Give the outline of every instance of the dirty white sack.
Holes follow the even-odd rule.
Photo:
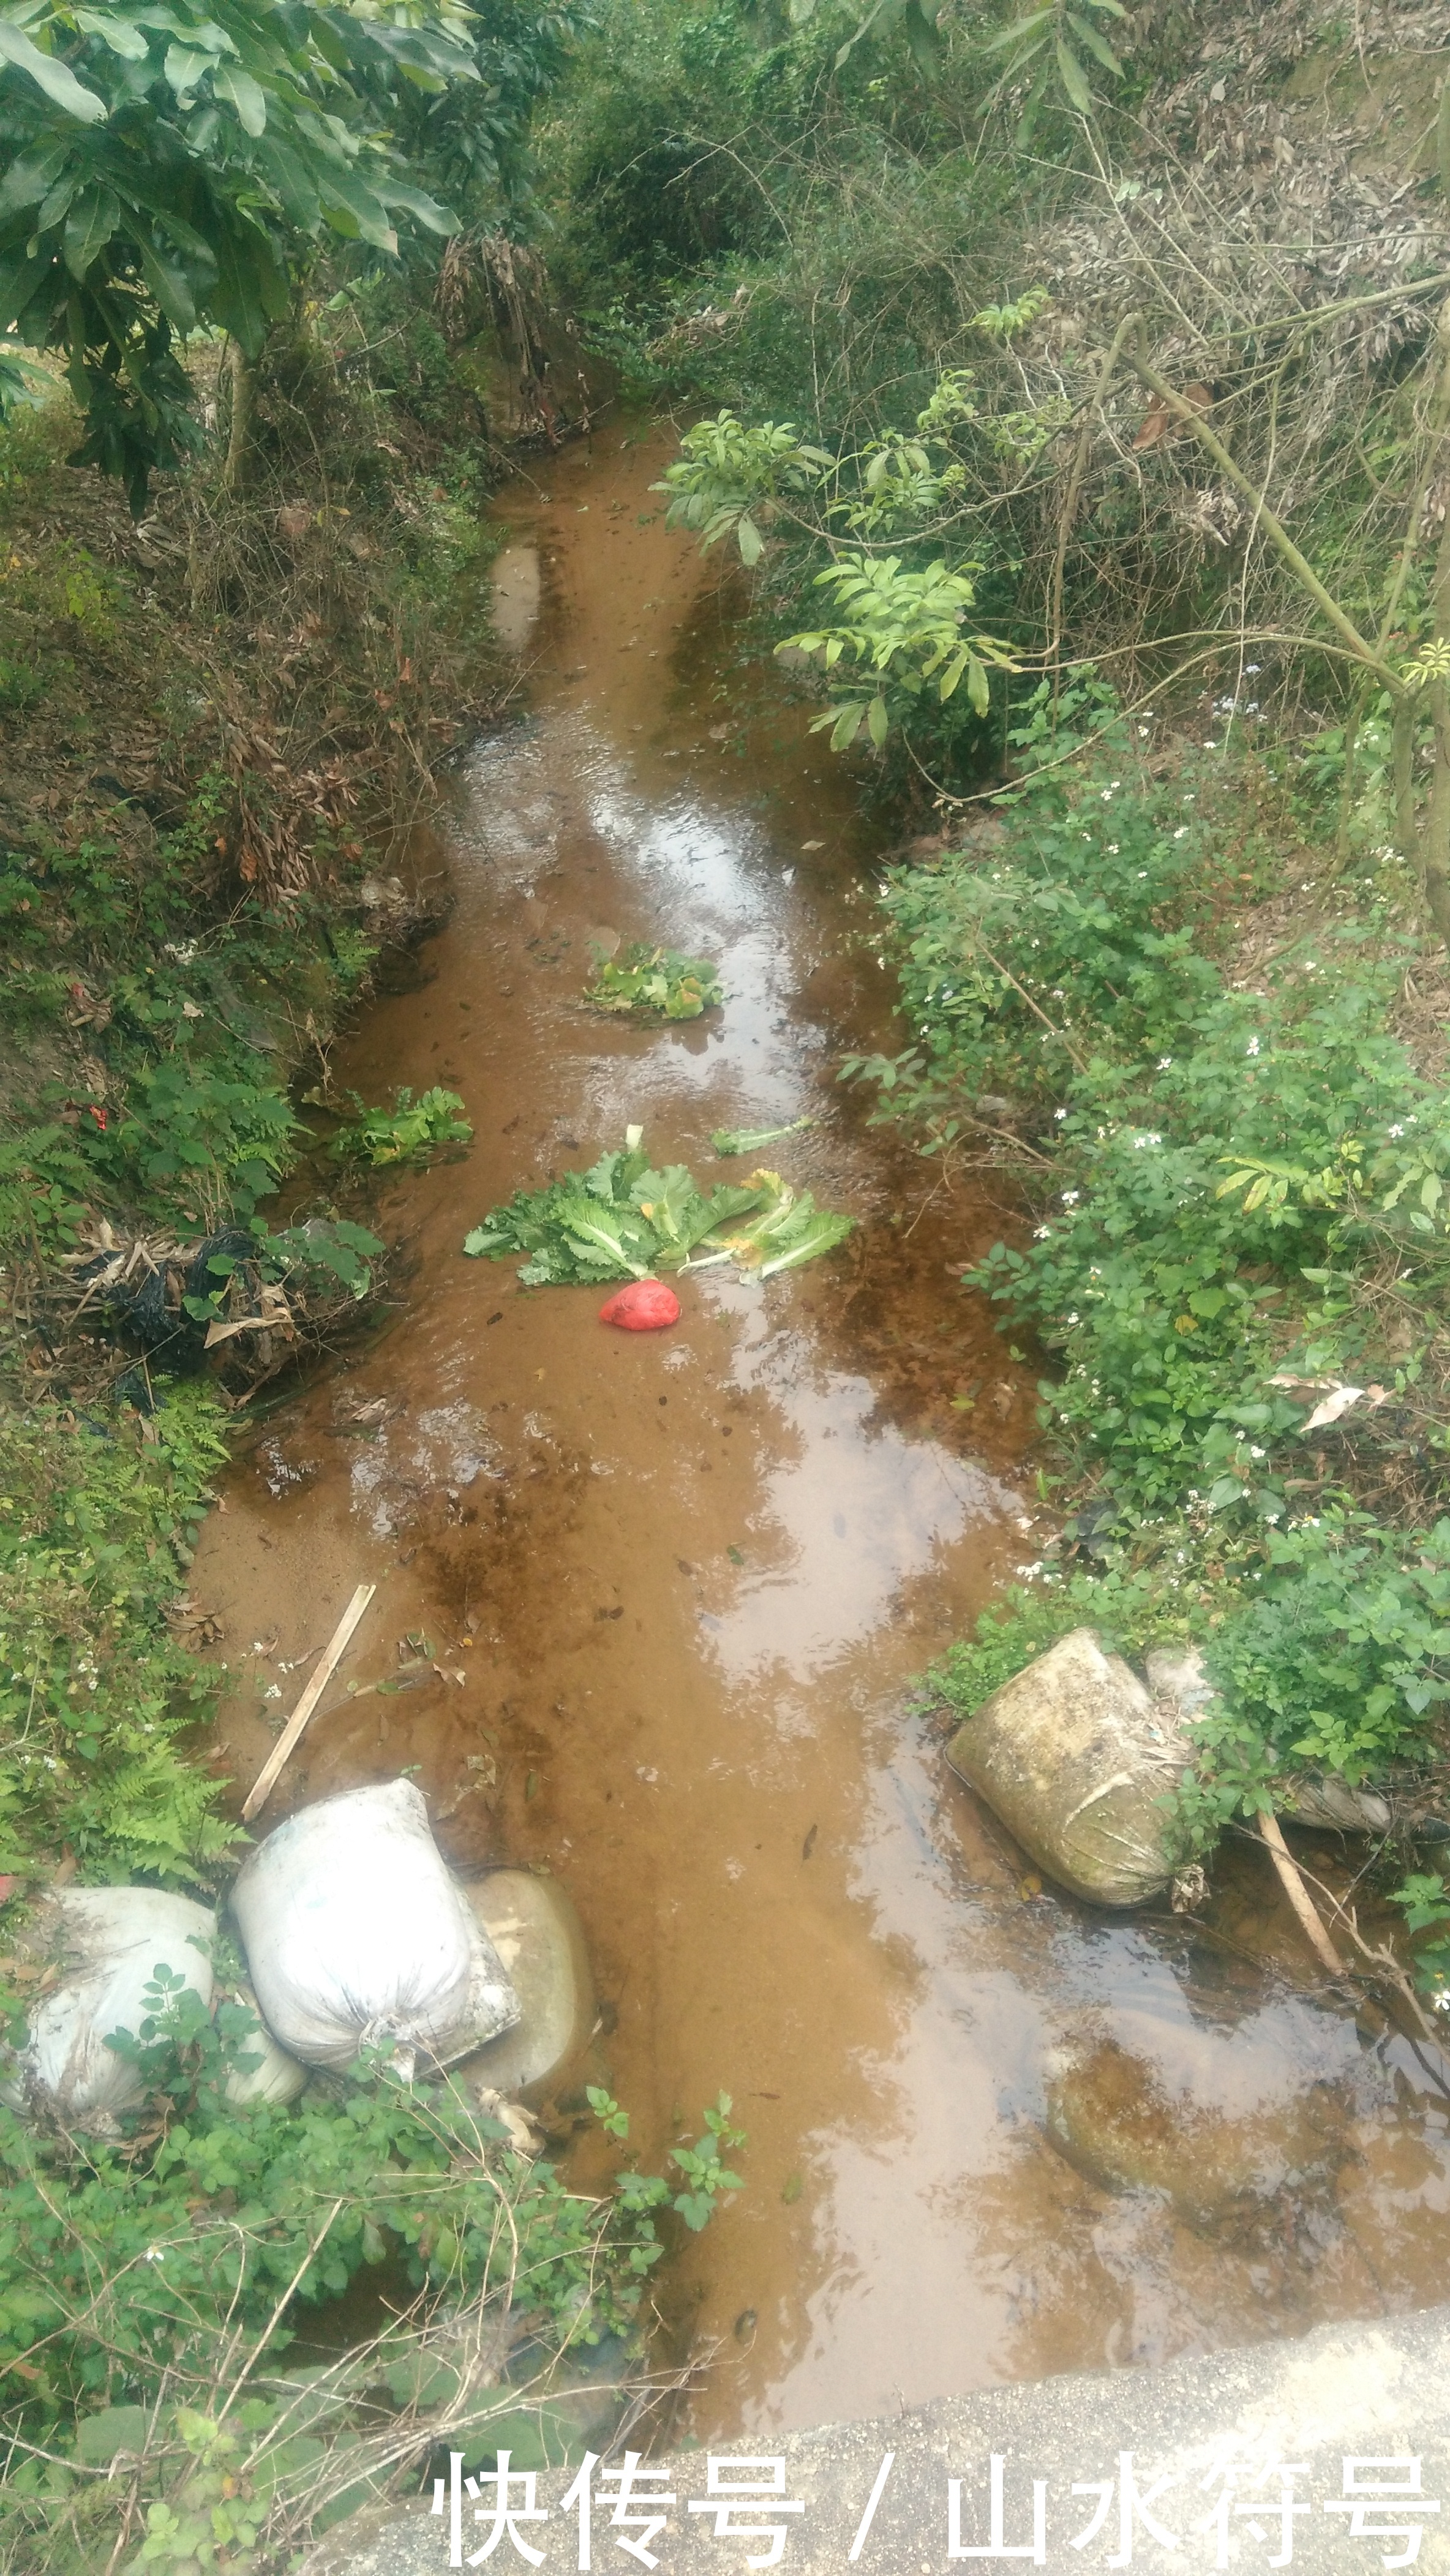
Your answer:
[[[216,1929],[214,1913],[187,1898],[146,1888],[69,1888],[44,1898],[22,1938],[26,1957],[60,1966],[62,1979],[34,2008],[23,2045],[0,2052],[0,2097],[22,2114],[81,2133],[114,2134],[118,2114],[141,2104],[143,2087],[124,2058],[105,2045],[108,2035],[124,2029],[136,2037],[149,2008],[145,1990],[160,1965],[181,1976],[210,2010],[213,1990],[212,1945]]]
[[[352,2065],[364,2047],[393,2042],[393,2064],[404,2078],[449,2064],[516,2023],[520,2004],[496,1954],[433,1842],[424,1799],[412,1782],[401,1779],[347,1792],[300,1811],[274,1830],[246,1860],[230,1898],[260,2011],[280,2046],[308,2065],[340,2071]]]
[[[1000,1688],[957,1730],[946,1755],[953,1770],[984,1798],[1041,1868],[1077,1895],[1106,1907],[1138,1904],[1160,1892],[1172,1878],[1177,1848],[1170,1800],[1192,1758],[1192,1746],[1173,1704],[1152,1697],[1121,1657],[1106,1653],[1092,1630],[1074,1629]]]

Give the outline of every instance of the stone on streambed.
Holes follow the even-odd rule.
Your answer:
[[[1168,2087],[1155,2065],[1109,2038],[1083,2056],[1074,2056],[1049,2079],[1046,2124],[1048,2139],[1068,2163],[1101,2187],[1112,2191],[1151,2189],[1164,2195],[1181,2218],[1199,2231],[1253,2223],[1282,2192],[1326,2183],[1345,2152],[1345,2110],[1324,2085],[1311,2085],[1283,2102],[1234,2116]]]
[[[1191,1746],[1170,1704],[1154,1699],[1121,1658],[1107,1654],[1091,1629],[1074,1630],[1003,1686],[957,1730],[948,1749],[949,1765],[989,1805],[1040,1867],[1073,1893],[1101,1906],[1136,1905],[1162,1892],[1174,1872],[1174,1829],[1170,1802],[1191,1759]]]
[[[557,1880],[524,1870],[504,1868],[490,1871],[464,1888],[464,1894],[502,1962],[521,2005],[521,2020],[509,2031],[469,2056],[454,2073],[470,2089],[538,2102],[586,2047],[594,2024],[594,1996],[586,1946],[574,1903]]]

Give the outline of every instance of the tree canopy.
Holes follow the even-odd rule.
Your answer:
[[[29,347],[62,349],[87,432],[76,459],[121,477],[137,510],[155,467],[172,465],[197,436],[176,340],[203,325],[221,326],[251,357],[287,310],[298,262],[327,235],[396,255],[400,228],[447,236],[462,218],[419,180],[423,164],[436,162],[463,193],[497,181],[535,97],[578,20],[578,11],[500,0],[477,16],[447,0],[418,0],[392,9],[283,0],[7,0],[0,17],[0,330]]]

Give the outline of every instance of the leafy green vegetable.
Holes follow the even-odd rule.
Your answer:
[[[339,1129],[330,1149],[336,1158],[364,1162],[376,1168],[422,1157],[441,1143],[470,1141],[473,1132],[471,1123],[460,1115],[464,1104],[458,1095],[436,1086],[415,1097],[408,1087],[396,1091],[394,1111],[366,1107],[355,1092],[351,1096],[360,1114],[356,1124]]]
[[[631,1129],[624,1148],[604,1155],[586,1174],[570,1176],[494,1209],[464,1240],[465,1254],[496,1259],[521,1252],[528,1256],[519,1276],[523,1285],[602,1284],[621,1277],[639,1278],[731,1260],[764,1276],[815,1258],[842,1240],[854,1221],[817,1208],[809,1192],[799,1197],[776,1173],[758,1169],[744,1184],[726,1184],[704,1193],[686,1166],[650,1167],[636,1129]],[[750,1220],[736,1233],[720,1231],[742,1218]],[[704,1260],[692,1258],[704,1246]]]
[[[585,999],[594,1007],[607,1012],[655,1014],[674,1021],[699,1017],[706,1008],[722,1004],[725,996],[713,963],[636,941],[627,945],[611,958],[596,944],[593,950],[596,971],[593,983],[586,988]]]
[[[812,1126],[815,1120],[808,1115],[786,1125],[762,1129],[721,1130],[712,1132],[711,1145],[718,1156],[725,1158],[755,1152],[774,1142]]]
[[[765,1200],[761,1212],[729,1238],[715,1238],[742,1269],[756,1270],[762,1278],[809,1261],[839,1244],[852,1229],[853,1219],[817,1208],[810,1192],[797,1195],[779,1174],[763,1169],[750,1176]]]

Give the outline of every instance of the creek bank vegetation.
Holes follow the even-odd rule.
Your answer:
[[[583,295],[611,262],[595,326],[642,374],[701,407],[661,485],[668,516],[750,573],[760,639],[872,795],[917,820],[917,861],[887,872],[881,950],[900,975],[905,1049],[845,1067],[949,1169],[981,1160],[1014,1174],[1027,1222],[967,1278],[1044,1357],[1045,1486],[1067,1512],[1062,1540],[933,1678],[955,1718],[1055,1639],[1085,1623],[1138,1660],[1153,1641],[1200,1645],[1213,1691],[1178,1804],[1186,1860],[1317,1780],[1386,1790],[1396,1822],[1378,1882],[1398,1892],[1430,1995],[1448,1994],[1445,1880],[1404,1862],[1446,1802],[1450,1542],[1444,944],[1450,933],[1450,84],[1450,11],[1372,6],[1339,25],[1307,6],[1074,13],[1001,9],[687,8],[650,0],[570,91],[571,261]]]

